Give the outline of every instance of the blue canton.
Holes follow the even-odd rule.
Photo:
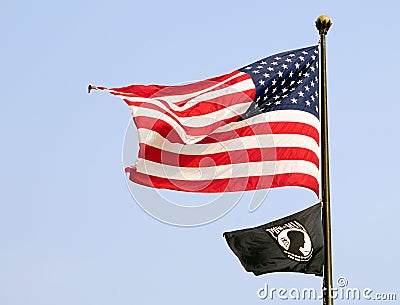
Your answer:
[[[256,87],[256,95],[252,104],[242,118],[245,119],[264,112],[289,109],[306,111],[314,115],[319,119],[319,85],[318,81],[319,71],[318,65],[319,59],[318,45],[305,48],[284,52],[267,57],[252,64],[244,67],[238,70],[250,75]]]

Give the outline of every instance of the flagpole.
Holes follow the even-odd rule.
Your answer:
[[[330,204],[329,162],[328,135],[327,93],[326,60],[326,44],[325,37],[332,23],[329,17],[325,15],[321,15],[316,21],[316,27],[318,30],[320,35],[321,69],[321,101],[320,105],[321,111],[321,184],[321,196],[323,205],[322,210],[322,217],[324,233],[324,245],[323,294],[323,304],[328,305],[333,305],[332,292],[331,290],[333,286],[332,279],[331,227]]]

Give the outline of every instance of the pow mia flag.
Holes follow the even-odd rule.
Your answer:
[[[228,244],[231,249],[239,259],[244,268],[249,272],[253,272],[256,276],[267,273],[278,272],[297,272],[317,275],[322,277],[323,260],[323,234],[321,216],[321,204],[319,203],[307,209],[286,217],[257,227],[229,232],[223,234]]]

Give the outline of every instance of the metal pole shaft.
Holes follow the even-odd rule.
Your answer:
[[[325,37],[332,23],[328,16],[320,16],[316,22],[316,26],[320,34],[321,70],[321,106],[321,178],[322,194],[321,194],[323,206],[322,211],[322,217],[324,232],[324,301],[323,303],[327,305],[333,305],[332,292],[331,290],[333,286],[332,279],[332,262],[331,239],[331,226],[330,203],[330,192],[329,169],[329,158],[328,135],[328,121],[327,98],[326,48],[326,44]]]

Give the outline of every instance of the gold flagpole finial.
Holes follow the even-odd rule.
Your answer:
[[[318,17],[315,23],[318,30],[320,34],[327,34],[328,31],[332,24],[332,22],[330,18],[326,15],[322,15]]]

